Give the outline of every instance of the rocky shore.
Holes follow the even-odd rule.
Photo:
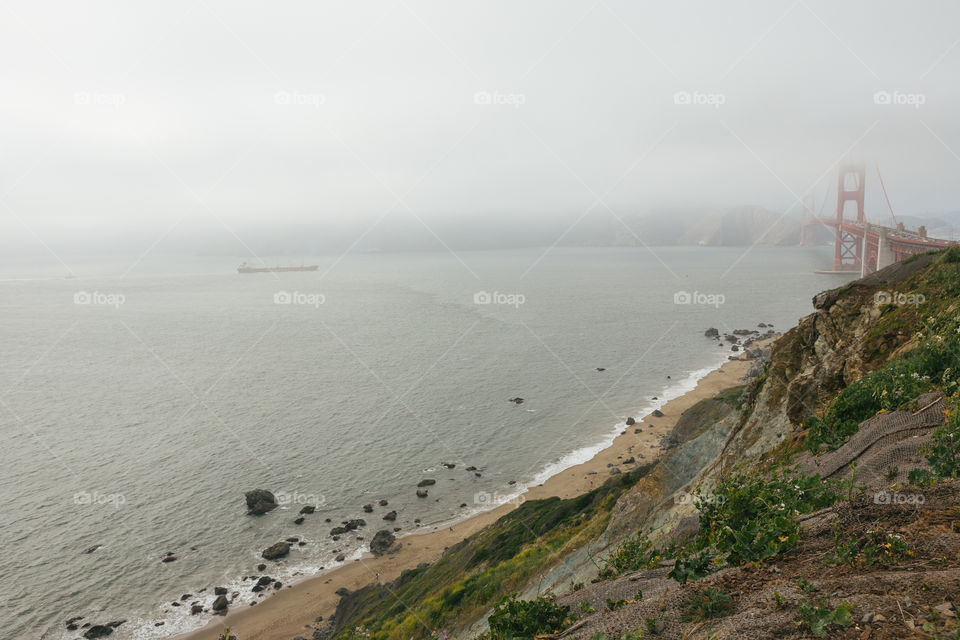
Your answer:
[[[404,570],[436,561],[445,549],[489,525],[514,509],[524,500],[553,497],[568,498],[583,494],[602,484],[605,478],[635,469],[652,460],[671,446],[668,437],[681,413],[698,403],[758,372],[757,364],[769,354],[768,342],[776,335],[772,328],[761,322],[757,329],[740,329],[724,334],[715,329],[708,330],[704,336],[731,350],[729,361],[700,380],[695,389],[664,404],[661,408],[642,418],[625,417],[627,427],[613,443],[590,460],[553,476],[541,485],[529,488],[522,498],[502,504],[491,510],[449,525],[427,527],[398,538],[401,528],[389,526],[397,517],[396,511],[383,509],[370,539],[369,550],[363,557],[330,569],[295,585],[284,585],[268,575],[266,563],[256,567],[264,575],[245,576],[259,600],[231,611],[231,606],[238,593],[226,593],[222,587],[211,589],[207,597],[190,600],[191,612],[224,615],[215,618],[201,630],[180,636],[180,640],[215,640],[226,624],[244,640],[286,640],[320,637],[325,623],[334,612],[341,597],[372,582],[394,580]],[[267,489],[255,489],[245,495],[250,517],[271,517],[276,500]],[[329,530],[332,540],[367,530],[368,524],[364,518],[357,517],[343,521]],[[292,544],[303,544],[297,537],[290,537],[262,550],[261,555],[269,562],[282,562]],[[426,478],[411,489],[419,496],[427,497],[435,479]],[[304,507],[292,525],[301,524],[314,510]],[[373,503],[357,506],[365,514],[374,514]],[[465,473],[482,473],[476,467],[463,467]],[[441,463],[448,471],[457,468],[455,463]],[[388,507],[387,500],[377,502],[380,507]],[[347,560],[342,553],[336,560],[341,563]]]

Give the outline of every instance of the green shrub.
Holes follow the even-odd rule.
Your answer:
[[[638,531],[636,535],[622,542],[615,551],[610,554],[604,561],[604,567],[599,575],[604,578],[610,578],[634,571],[659,567],[661,562],[661,551],[653,546],[646,533]]]
[[[726,563],[733,567],[748,561],[761,561],[779,554],[793,547],[799,536],[799,527],[794,517],[834,504],[838,498],[830,486],[823,483],[818,475],[790,477],[786,475],[775,475],[767,480],[756,476],[734,475],[722,479],[716,489],[712,501],[698,501],[700,531],[694,543],[697,549],[705,549],[712,546],[719,554],[726,554]]]
[[[816,637],[825,637],[829,628],[834,625],[843,627],[847,627],[851,622],[851,616],[854,606],[845,601],[832,610],[822,597],[815,603],[808,601],[801,602],[798,608],[800,616],[799,624],[807,628]]]
[[[945,413],[947,418],[945,423],[935,431],[932,437],[932,446],[928,461],[933,472],[939,477],[954,478],[960,477],[960,414],[956,411],[949,411]]]
[[[683,607],[683,621],[699,621],[729,615],[733,608],[732,598],[721,589],[711,587],[699,591],[693,594],[688,598]]]
[[[492,640],[513,640],[530,639],[537,635],[558,632],[565,628],[569,623],[570,606],[557,605],[553,598],[539,597],[532,601],[517,600],[515,595],[511,595],[498,602],[488,620]]]

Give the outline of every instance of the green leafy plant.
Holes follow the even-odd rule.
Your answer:
[[[818,587],[814,584],[800,577],[797,582],[797,587],[800,592],[805,593],[811,593],[817,591]]]
[[[583,601],[577,604],[577,608],[580,614],[587,615],[596,611],[589,601]]]
[[[607,609],[610,611],[614,611],[619,609],[626,605],[627,601],[624,599],[620,599],[615,601],[607,597],[606,602]]]
[[[515,640],[532,638],[536,635],[561,631],[568,625],[570,607],[556,604],[553,598],[541,597],[531,601],[517,600],[515,594],[501,600],[495,607],[488,619],[492,640]]]
[[[821,598],[815,603],[808,601],[801,602],[798,608],[800,619],[798,624],[807,628],[816,637],[825,637],[830,627],[835,626],[847,627],[851,622],[851,616],[854,606],[845,601],[835,608],[830,608],[825,599]]]
[[[229,627],[225,627],[223,631],[219,634],[218,640],[238,640],[238,637],[232,633]]]
[[[689,597],[683,607],[683,620],[688,621],[699,621],[729,615],[733,608],[733,599],[720,588],[710,587],[696,592]]]
[[[656,548],[643,531],[638,531],[636,535],[623,541],[604,561],[604,567],[599,575],[604,578],[610,578],[634,571],[659,567],[662,557],[662,551]]]

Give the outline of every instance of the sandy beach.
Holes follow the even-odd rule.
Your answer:
[[[449,527],[429,527],[401,538],[402,548],[396,553],[378,558],[368,553],[361,559],[327,571],[276,593],[253,606],[244,606],[212,621],[202,629],[178,636],[178,640],[215,640],[226,625],[243,640],[290,640],[296,636],[311,637],[313,629],[326,623],[316,622],[321,615],[325,621],[334,613],[339,597],[335,592],[340,589],[356,590],[374,581],[378,572],[382,583],[393,580],[404,570],[437,560],[445,549],[493,522],[517,506],[512,502],[469,518]],[[663,417],[645,416],[637,419],[637,424],[615,439],[611,445],[586,462],[569,468],[524,493],[525,499],[539,499],[555,496],[566,498],[582,494],[603,483],[610,474],[609,464],[616,465],[634,455],[642,462],[652,461],[660,454],[660,438],[669,431],[682,412],[700,401],[714,396],[722,390],[739,384],[752,365],[752,360],[729,360],[702,378],[693,390],[666,403],[661,409]],[[637,427],[642,433],[633,433]]]

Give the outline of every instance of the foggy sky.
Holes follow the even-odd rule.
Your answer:
[[[238,233],[259,226],[451,218],[574,219],[585,212],[626,216],[657,208],[755,205],[784,212],[810,189],[820,203],[835,183],[835,164],[842,159],[878,163],[898,214],[960,210],[960,5],[954,2],[740,2],[510,1],[204,2],[6,2],[0,5],[0,230],[4,243],[26,247],[128,232],[145,246],[162,233]],[[886,210],[874,173],[868,173],[868,209],[881,216]],[[905,104],[876,104],[880,90]]]

